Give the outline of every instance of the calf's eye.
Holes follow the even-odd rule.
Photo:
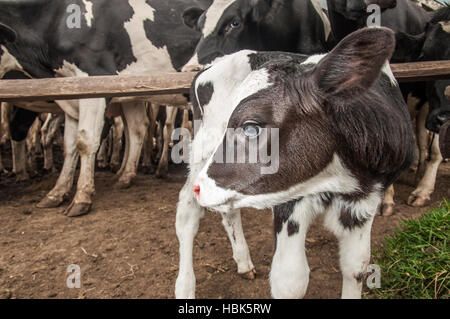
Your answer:
[[[240,26],[240,22],[238,21],[233,21],[230,25],[231,28],[236,28]]]
[[[254,138],[260,135],[261,131],[261,127],[257,124],[253,123],[247,123],[249,124],[245,124],[243,130],[244,128],[244,135],[250,138]]]

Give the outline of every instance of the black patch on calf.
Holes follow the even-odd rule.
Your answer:
[[[353,216],[349,208],[344,208],[341,212],[339,218],[340,221],[344,228],[347,229],[351,230],[357,227],[360,227],[364,225],[367,220],[368,219],[359,219],[355,216]]]
[[[273,208],[274,218],[274,231],[275,235],[279,234],[282,230],[283,226],[288,220],[292,214],[294,210],[295,205],[303,199],[301,197],[300,199],[292,200],[286,203],[276,206]]]
[[[300,225],[295,221],[289,220],[288,223],[287,227],[288,235],[289,237],[298,233]]]

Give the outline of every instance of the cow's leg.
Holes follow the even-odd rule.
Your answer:
[[[57,171],[54,166],[53,155],[53,147],[54,141],[61,126],[64,121],[64,114],[56,114],[54,115],[49,115],[50,118],[46,132],[42,134],[42,143],[44,150],[44,169],[49,172]]]
[[[144,139],[149,123],[146,112],[145,102],[139,101],[133,101],[133,102],[122,103],[122,110],[124,115],[126,126],[129,136],[129,143],[128,154],[125,166],[123,171],[119,178],[118,185],[119,187],[124,188],[129,187],[133,179],[136,175],[142,149]]]
[[[77,146],[78,122],[67,114],[65,114],[64,137],[64,163],[60,174],[54,187],[37,206],[39,208],[54,208],[60,206],[68,195],[73,185],[75,172],[79,157]]]
[[[16,176],[16,181],[25,181],[30,179],[27,169],[26,142],[25,140],[21,141],[16,141],[12,140],[11,143],[12,150],[13,168],[13,172]]]
[[[37,162],[37,157],[40,150],[41,149],[40,144],[40,138],[39,138],[41,126],[41,121],[39,117],[36,117],[35,121],[30,128],[26,139],[27,151],[28,151],[27,156],[27,164],[30,171],[33,177],[38,174]]]
[[[238,273],[249,279],[255,279],[256,271],[251,259],[249,250],[244,234],[243,230],[240,209],[235,209],[237,210],[232,210],[226,213],[222,213],[222,223],[226,231],[232,246],[233,258],[237,264],[238,269]]]
[[[112,171],[114,172],[118,170],[119,169],[121,164],[120,159],[120,155],[122,148],[122,139],[124,132],[124,125],[123,121],[121,117],[118,117],[114,118],[114,124],[112,128],[112,151],[110,161],[110,166]]]
[[[21,181],[29,179],[29,176],[26,167],[27,163],[26,156],[26,139],[30,128],[34,122],[38,114],[24,109],[15,108],[13,112],[12,117],[10,124],[12,145],[13,159],[13,171],[16,175],[18,180]]]
[[[2,102],[0,106],[1,108],[1,130],[2,134],[0,140],[0,144],[4,146],[7,142],[11,140],[10,120],[12,115],[13,109],[13,105],[9,103],[3,102]]]
[[[111,132],[110,130],[110,132],[106,138],[102,141],[97,154],[97,164],[100,169],[106,169],[108,166],[108,142]]]
[[[324,220],[326,227],[335,234],[339,242],[340,262],[340,266],[343,277],[342,294],[342,299],[357,299],[361,298],[362,286],[368,266],[370,262],[370,238],[373,219],[376,214],[381,198],[377,193],[372,193],[365,200],[341,204],[335,202],[331,209],[328,210]],[[355,216],[361,216],[360,218]]]
[[[80,174],[77,185],[77,191],[73,200],[67,209],[64,214],[70,217],[80,216],[88,213],[92,205],[92,197],[95,192],[94,178],[95,172],[95,162],[96,156],[99,146],[104,123],[104,119],[106,107],[105,99],[87,99],[79,101],[79,119],[78,128],[77,149],[80,155]]]
[[[310,272],[305,251],[305,240],[308,229],[314,215],[311,199],[305,198],[296,203],[286,203],[273,208],[274,220],[275,248],[270,275],[271,293],[274,298],[288,299],[301,298],[305,295],[308,285]]]
[[[417,116],[416,121],[416,141],[418,148],[419,153],[418,154],[418,164],[416,174],[416,180],[417,182],[424,173],[426,165],[425,164],[428,154],[429,138],[428,131],[425,126],[426,120],[429,113],[429,104],[427,101],[420,109]]]
[[[0,175],[3,174],[8,174],[8,172],[5,168],[3,164],[1,150],[1,146],[0,149]]]
[[[149,103],[147,107],[147,116],[149,120],[149,125],[146,136],[145,141],[143,152],[142,166],[144,173],[150,174],[154,173],[154,170],[152,161],[154,146],[154,141],[156,125],[156,118],[158,114],[159,110],[159,106],[154,106]]]
[[[380,214],[384,216],[391,216],[394,212],[394,208],[395,204],[394,199],[395,192],[394,189],[394,185],[392,184],[393,185],[389,186],[385,193],[380,210]]]
[[[163,133],[164,141],[162,154],[155,174],[157,178],[164,178],[168,175],[169,146],[174,128],[176,118],[178,110],[178,108],[170,106],[166,106],[166,111],[167,115],[165,124],[164,125]]]
[[[431,148],[431,152],[430,161],[426,163],[425,173],[423,177],[420,181],[417,187],[411,194],[408,199],[408,204],[412,206],[419,207],[425,206],[430,200],[435,186],[436,178],[439,166],[443,159],[439,147],[439,135],[435,134],[432,144]]]
[[[204,215],[204,208],[200,207],[194,197],[192,178],[188,178],[188,180],[180,192],[176,216],[176,232],[179,243],[179,271],[175,287],[175,296],[179,299],[191,299],[195,298],[195,289],[196,281],[193,266],[193,251],[194,239],[198,231],[200,220]]]

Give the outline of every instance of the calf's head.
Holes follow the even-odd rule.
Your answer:
[[[350,109],[356,110],[363,104],[373,104],[377,97],[371,89],[373,83],[377,79],[384,64],[391,56],[395,43],[392,31],[384,28],[370,28],[355,32],[347,37],[332,51],[326,55],[315,56],[289,55],[283,53],[254,53],[250,60],[263,62],[265,54],[271,57],[254,69],[236,90],[243,91],[263,81],[267,82],[257,93],[250,89],[250,94],[245,95],[238,101],[229,101],[224,104],[236,106],[227,121],[227,131],[217,148],[215,154],[211,156],[194,181],[194,193],[200,205],[219,210],[225,206],[239,207],[250,206],[259,208],[274,206],[296,197],[305,195],[304,191],[314,191],[312,184],[305,188],[304,184],[322,174],[329,176],[333,170],[344,169],[335,155],[337,148],[343,147],[336,131],[331,114],[343,114]],[[267,168],[269,164],[261,160],[261,156],[268,150],[279,149],[279,157],[276,170],[264,175],[262,168]],[[245,162],[236,163],[237,157],[230,157],[236,161],[221,163],[213,160],[229,153],[230,149],[244,149],[247,155]],[[257,159],[254,163],[247,160],[253,155]],[[202,126],[208,127],[207,118]],[[213,74],[215,64],[209,70]],[[278,139],[272,139],[273,134],[277,135]],[[340,119],[345,122],[345,116]],[[256,151],[257,155],[251,153]]]

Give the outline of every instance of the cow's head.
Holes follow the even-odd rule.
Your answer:
[[[8,43],[16,41],[16,32],[9,27],[5,25],[0,23],[0,78],[4,76],[7,72],[14,69],[16,64],[12,58],[12,57],[6,50],[4,46]]]
[[[397,6],[397,0],[328,0],[329,8],[345,17],[346,18],[352,20],[358,20],[363,17],[367,15],[367,10],[368,6],[372,5],[376,5],[382,10],[393,8]]]
[[[405,62],[421,60],[422,61],[429,61],[450,60],[450,7],[438,10],[427,25],[424,33],[414,36],[403,33],[396,33],[397,45],[394,57],[397,61],[401,61]],[[450,80],[437,80],[427,83],[427,97],[430,107],[430,112],[427,119],[426,124],[427,129],[438,133],[442,124],[450,119],[450,102],[445,97],[445,90],[450,84]]]
[[[216,0],[206,11],[195,7],[186,9],[183,16],[186,25],[202,32],[202,37],[197,47],[197,58],[199,63],[203,65],[210,63],[217,57],[232,53],[242,49],[255,49],[255,44],[258,24],[268,15],[271,10],[272,6],[276,1],[270,0]]]
[[[351,109],[359,113],[362,105],[371,105],[375,108],[383,104],[371,89],[383,66],[392,54],[395,44],[393,32],[385,28],[368,28],[353,33],[344,39],[329,54],[309,57],[279,53],[253,53],[251,64],[263,63],[248,74],[241,84],[228,91],[229,101],[217,100],[225,106],[234,105],[225,127],[229,129],[222,134],[223,138],[217,145],[215,154],[211,156],[194,181],[194,192],[200,205],[220,210],[226,207],[270,207],[299,196],[299,192],[316,187],[321,175],[324,179],[331,174],[340,174],[346,170],[335,154],[339,143],[334,121],[330,119],[329,113],[337,113],[337,122],[346,121],[344,111]],[[234,163],[212,161],[233,149],[245,149],[247,155],[253,142],[258,154],[256,162]],[[261,161],[259,155],[272,148],[276,143],[279,151],[278,170],[270,174],[262,174],[262,169],[270,165]],[[224,67],[224,61],[236,62],[232,54],[205,71],[210,75],[216,74],[219,69],[233,69],[231,65]],[[205,94],[214,90],[214,83],[203,87],[209,92],[202,92],[202,88],[194,82],[193,86],[199,101],[204,100]],[[279,139],[274,141],[271,137],[272,132],[278,132]],[[206,129],[209,124],[207,117],[202,125]]]

